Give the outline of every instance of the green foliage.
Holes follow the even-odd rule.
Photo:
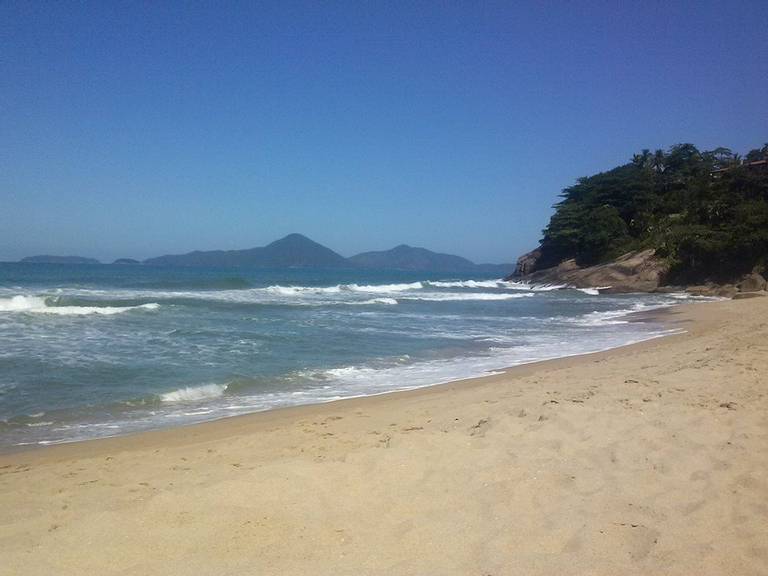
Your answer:
[[[689,282],[707,279],[730,279],[755,267],[765,266],[768,260],[768,165],[762,161],[768,159],[768,144],[761,149],[750,151],[743,160],[726,147],[700,153],[692,144],[679,144],[666,151],[644,151],[635,155],[630,163],[599,174],[579,179],[575,185],[564,189],[541,242],[542,255],[537,264],[539,270],[573,257],[582,266],[610,260],[630,250],[651,247],[670,261],[672,280]]]

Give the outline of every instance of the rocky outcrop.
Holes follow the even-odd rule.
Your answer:
[[[518,258],[517,271],[505,280],[522,281],[537,284],[561,285],[578,288],[597,288],[602,293],[659,292],[675,292],[684,291],[697,296],[723,297],[740,299],[767,295],[768,283],[760,273],[753,272],[742,277],[736,284],[720,284],[711,282],[701,285],[679,286],[669,286],[664,283],[669,269],[666,261],[657,256],[652,248],[644,251],[630,252],[611,262],[589,267],[579,267],[574,260],[567,260],[552,268],[530,272],[541,253],[536,249]]]
[[[762,291],[757,291],[755,292],[740,292],[734,295],[733,298],[735,300],[747,299],[759,297],[764,297],[768,296],[768,292]]]
[[[650,292],[657,291],[662,287],[668,267],[664,260],[655,255],[653,249],[628,253],[609,263],[583,268],[577,265],[574,260],[567,260],[555,267],[526,274],[514,275],[509,279],[520,280],[540,284],[563,284],[579,288],[599,288],[605,293]],[[518,265],[528,265],[534,257],[534,251],[525,255],[518,261]]]
[[[511,277],[520,277],[525,276],[533,272],[541,255],[541,248],[537,248],[525,254],[524,254],[518,258],[515,269]]]
[[[739,292],[758,292],[766,290],[766,280],[760,273],[753,272],[742,277],[742,278],[738,285]]]

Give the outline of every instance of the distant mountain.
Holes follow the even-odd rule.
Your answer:
[[[351,266],[350,262],[339,254],[300,234],[291,234],[266,246],[242,250],[217,251],[196,251],[181,255],[168,255],[145,260],[144,264],[155,265],[190,266],[279,268],[284,267],[347,268]]]
[[[38,255],[34,256],[26,257],[20,260],[20,262],[33,263],[62,264],[99,264],[100,262],[96,259],[77,256],[64,256],[42,255]]]
[[[390,269],[418,271],[451,272],[471,273],[475,272],[484,273],[497,273],[501,275],[508,275],[514,268],[513,264],[476,264],[465,258],[459,256],[433,252],[425,248],[413,247],[403,244],[389,250],[365,252],[351,257],[349,261],[357,266],[365,268]]]
[[[141,264],[141,262],[137,260],[130,258],[120,258],[115,260],[112,264],[117,265],[132,265]]]

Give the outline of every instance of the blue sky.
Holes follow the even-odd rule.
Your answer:
[[[689,141],[704,149],[724,145],[742,153],[768,142],[768,2],[542,2],[154,3],[1,3],[0,14],[0,261],[40,253],[141,258],[196,249],[245,248],[264,244],[293,231],[303,233],[345,255],[407,243],[489,262],[511,261],[536,244],[560,190],[575,179],[625,162],[638,150]]]

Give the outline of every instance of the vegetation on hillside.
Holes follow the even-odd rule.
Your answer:
[[[541,255],[536,264],[536,269],[543,269],[574,257],[579,265],[590,265],[607,261],[631,250],[653,248],[671,264],[669,281],[683,282],[731,279],[754,268],[765,269],[768,259],[768,143],[761,149],[752,150],[743,158],[724,147],[702,152],[690,144],[679,144],[666,151],[643,150],[628,163],[606,172],[579,179],[575,185],[564,189],[541,242]]]

